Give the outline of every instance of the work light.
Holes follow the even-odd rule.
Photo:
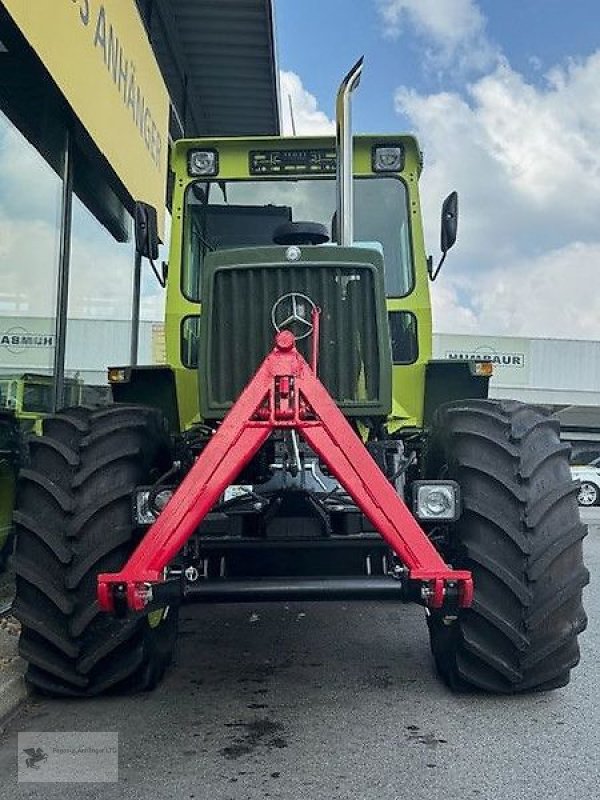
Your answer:
[[[453,481],[415,481],[413,485],[413,510],[418,519],[430,521],[436,520],[453,521],[457,519],[460,513],[459,496],[459,486]]]
[[[188,174],[193,177],[206,176],[215,176],[218,172],[218,153],[213,150],[191,150],[188,154]]]
[[[404,166],[404,149],[402,145],[391,145],[387,146],[375,146],[372,151],[372,167],[374,172],[397,172],[402,170]]]

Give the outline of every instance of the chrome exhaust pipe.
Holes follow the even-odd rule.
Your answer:
[[[363,67],[364,56],[357,61],[344,78],[339,87],[336,100],[336,144],[337,166],[337,203],[336,207],[337,225],[337,241],[340,246],[351,246],[354,239],[353,182],[353,140],[351,120],[351,108],[350,95],[359,85]]]

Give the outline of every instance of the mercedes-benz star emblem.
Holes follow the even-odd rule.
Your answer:
[[[301,250],[298,246],[292,245],[287,248],[285,252],[285,256],[288,261],[296,262],[300,259],[302,254]]]
[[[282,295],[272,307],[271,317],[273,326],[277,332],[284,330],[290,330],[297,340],[304,339],[313,332],[313,313],[316,309],[316,305],[308,296],[295,292]]]

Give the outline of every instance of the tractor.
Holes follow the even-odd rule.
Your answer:
[[[577,492],[556,420],[543,409],[515,402],[487,400],[490,363],[433,361],[430,285],[457,236],[457,193],[451,193],[442,206],[440,263],[425,255],[419,197],[422,158],[417,141],[409,135],[352,136],[351,99],[364,67],[361,59],[344,77],[336,99],[336,137],[211,138],[178,141],[172,149],[172,229],[169,262],[159,271],[156,211],[141,203],[136,208],[136,247],[166,286],[166,364],[159,366],[116,365],[108,370],[115,403],[103,408],[69,407],[43,420],[43,436],[32,438],[18,485],[15,614],[21,622],[20,654],[28,662],[27,681],[40,692],[55,696],[93,696],[103,692],[149,690],[159,682],[171,660],[177,637],[178,609],[183,601],[210,603],[300,600],[411,602],[424,606],[436,671],[451,689],[510,694],[563,687],[579,659],[578,636],[587,625],[581,597],[589,575],[583,563]]]

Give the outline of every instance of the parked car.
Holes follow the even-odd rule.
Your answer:
[[[600,504],[600,456],[586,465],[576,465],[571,467],[572,473],[575,479],[580,481],[580,487],[578,495],[578,502],[580,506],[588,507],[595,506]]]

